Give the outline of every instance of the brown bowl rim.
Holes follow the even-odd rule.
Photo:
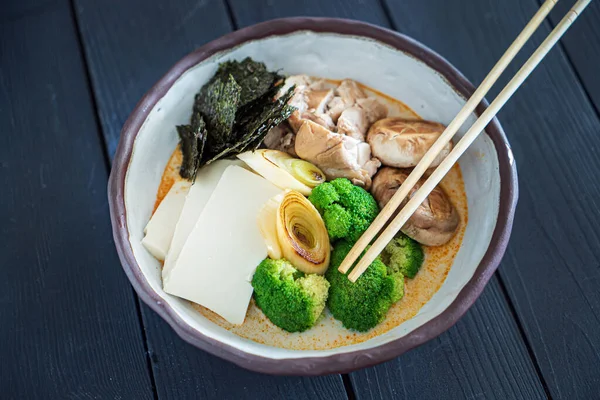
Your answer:
[[[140,100],[124,125],[113,163],[108,186],[109,205],[115,243],[123,268],[140,298],[169,323],[179,336],[192,345],[247,369],[259,372],[280,375],[318,375],[334,373],[344,373],[388,361],[436,337],[454,325],[476,300],[498,266],[506,249],[511,231],[518,195],[517,170],[506,135],[497,119],[492,120],[485,130],[493,142],[498,155],[500,180],[500,201],[497,221],[489,247],[471,279],[461,290],[455,300],[441,314],[400,338],[373,348],[318,357],[275,359],[248,353],[208,337],[185,323],[159,295],[150,286],[137,263],[130,245],[124,200],[124,184],[135,138],[150,111],[184,72],[216,53],[227,50],[246,42],[274,35],[284,35],[299,31],[307,31],[364,37],[376,40],[419,59],[443,76],[460,96],[468,98],[476,89],[459,71],[440,55],[415,40],[400,33],[359,21],[331,18],[294,17],[272,20],[244,28],[221,37],[199,48],[175,64]],[[479,116],[488,105],[482,101],[476,112]]]

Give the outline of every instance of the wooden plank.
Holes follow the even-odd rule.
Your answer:
[[[127,2],[115,0],[105,1],[75,0],[76,11],[92,78],[95,97],[98,105],[102,128],[108,152],[111,158],[115,151],[122,127],[133,108],[143,95],[174,63],[197,47],[230,31],[231,27],[225,9],[219,0],[200,1],[188,0],[173,2],[136,0]]]
[[[499,292],[497,278],[493,277],[491,283],[492,289],[488,289],[470,311],[469,316],[458,322],[455,328],[430,344],[416,349],[408,354],[382,366],[350,374],[357,397],[385,398],[389,395],[397,395],[407,388],[409,393],[417,393],[424,398],[436,398],[440,393],[454,399],[468,393],[489,396],[505,394],[505,398],[517,398],[530,394],[530,398],[543,398],[544,393],[536,372],[527,354],[519,332],[514,322],[505,299]],[[389,27],[388,20],[376,1],[366,1],[362,0],[325,2],[313,1],[278,3],[274,4],[268,0],[249,2],[242,0],[231,0],[234,19],[241,26],[251,25],[265,19],[296,15],[328,16],[353,18]],[[387,386],[387,390],[382,389],[372,382],[380,382]],[[435,348],[435,365],[432,365],[432,352]],[[399,366],[408,364],[410,371]],[[465,357],[463,348],[470,350]],[[448,347],[456,350],[447,352]],[[475,334],[462,334],[466,332]]]
[[[111,237],[106,191],[107,171],[89,89],[68,2],[59,0],[45,5],[31,1],[3,7],[0,25],[0,176],[0,239],[3,251],[3,277],[0,281],[0,318],[3,327],[0,331],[0,385],[3,399],[57,398],[111,398],[132,399],[151,398],[153,394],[134,296],[125,275],[121,270]]]
[[[157,1],[137,0],[124,3],[118,0],[99,2],[92,0],[76,0],[76,9],[89,63],[106,142],[112,157],[122,124],[139,99],[166,70],[180,58],[202,44],[231,30],[227,13],[222,3],[218,1],[199,2],[190,0],[165,4]],[[291,377],[272,377],[255,374],[196,349],[182,341],[154,312],[144,305],[142,311],[157,390],[160,397],[177,399],[202,397],[233,398],[277,398],[284,397],[311,398],[322,395],[333,398],[345,398],[345,391],[340,375],[334,375],[315,379]]]
[[[519,170],[521,193],[509,251],[500,269],[500,275],[507,288],[549,391],[554,398],[598,398],[600,377],[597,367],[600,359],[600,292],[597,287],[600,276],[600,239],[594,222],[600,219],[598,173],[600,166],[596,151],[600,145],[600,122],[563,52],[558,48],[553,50],[506,106],[499,116],[512,144]],[[400,29],[438,50],[475,82],[479,82],[538,8],[536,1],[507,0],[502,2],[475,0],[457,2],[450,8],[444,0],[409,0],[401,3],[388,2],[395,23]],[[519,62],[509,68],[509,77],[549,32],[550,28],[546,23],[526,47]],[[584,41],[574,30],[566,35],[573,41]]]
[[[157,317],[146,318],[146,328],[149,334],[150,353],[157,382],[158,395],[162,399],[206,398],[225,399],[312,399],[316,398],[333,399],[346,399],[346,395],[340,375],[310,378],[271,376],[247,371],[228,362],[200,351],[182,340],[174,334],[165,334],[172,331],[165,321]],[[145,304],[147,314],[155,315]]]
[[[321,1],[309,0],[299,1],[287,0],[283,1],[261,0],[229,0],[233,14],[233,19],[239,27],[243,27],[265,21],[270,19],[299,16],[332,17],[356,19],[379,25],[388,26],[388,21],[384,10],[377,0],[335,0]]]
[[[519,336],[514,334],[518,329],[505,300],[497,279],[493,279],[490,283],[474,307],[453,327],[449,331],[437,338],[391,362],[350,374],[354,389],[359,399],[409,398],[417,392],[419,398],[431,399],[472,398],[497,399],[541,399],[546,398],[544,391],[533,371],[533,366],[524,344]]]
[[[569,58],[594,105],[597,113],[600,113],[600,78],[598,72],[600,61],[600,3],[593,0],[576,22],[570,29],[568,34],[562,38],[562,43]],[[560,1],[550,15],[554,27],[560,21],[572,4],[571,2]]]

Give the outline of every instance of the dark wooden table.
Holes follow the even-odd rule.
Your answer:
[[[600,206],[600,3],[595,1],[499,115],[513,147],[520,175],[520,200],[509,249],[499,269],[476,304],[455,326],[438,338],[386,364],[345,375],[310,378],[267,376],[249,372],[187,345],[153,312],[140,302],[123,273],[113,245],[106,194],[107,176],[123,123],[138,100],[174,62],[197,47],[232,30],[272,18],[305,15],[352,18],[391,28],[416,38],[448,58],[477,85],[542,2],[538,0],[177,0],[2,0],[0,7],[0,234],[2,277],[0,284],[0,399],[55,399],[320,398],[405,398],[409,399],[512,398],[600,399]],[[572,4],[562,0],[518,59],[522,62]]]

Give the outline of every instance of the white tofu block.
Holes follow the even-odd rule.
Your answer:
[[[197,173],[196,178],[187,195],[180,215],[175,228],[175,232],[164,265],[162,272],[163,280],[167,277],[175,264],[179,256],[181,251],[200,215],[218,183],[223,173],[228,166],[234,165],[243,166],[244,162],[237,160],[219,160],[199,169]]]
[[[186,196],[191,185],[191,182],[185,181],[176,181],[173,185],[156,210],[149,221],[144,230],[145,236],[142,240],[144,247],[156,258],[161,261],[165,260],[171,244],[177,222],[183,208]]]
[[[267,256],[266,245],[259,231],[256,219],[259,210],[268,199],[280,193],[280,189],[263,178],[238,166],[229,166],[224,172],[213,193],[204,208],[169,275],[162,281],[165,292],[191,301],[206,307],[215,312],[231,323],[242,325],[253,290],[250,281],[257,265]]]

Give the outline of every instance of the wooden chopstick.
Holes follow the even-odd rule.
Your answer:
[[[361,259],[349,275],[350,281],[355,282],[394,237],[419,206],[448,172],[454,164],[467,149],[542,60],[592,0],[579,0],[552,31],[496,98],[459,141],[454,148],[413,196]]]
[[[460,111],[411,172],[404,182],[384,207],[370,226],[355,244],[337,270],[346,273],[385,224],[393,215],[399,206],[409,193],[412,188],[424,174],[434,160],[472,113],[502,73],[559,0],[546,0],[522,31],[488,74]]]

